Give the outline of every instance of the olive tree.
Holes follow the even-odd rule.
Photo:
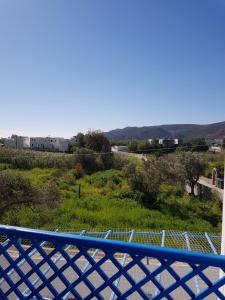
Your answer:
[[[206,163],[204,159],[201,154],[189,152],[185,152],[181,154],[178,154],[175,159],[176,160],[170,160],[174,162],[173,166],[174,170],[170,173],[174,174],[174,179],[184,184],[188,184],[189,185],[191,190],[190,194],[194,196],[194,190],[196,185],[200,178],[200,176],[204,174],[205,166],[206,168]]]
[[[158,158],[154,156],[149,156],[147,160],[143,161],[141,165],[132,163],[129,164],[123,168],[123,174],[125,178],[127,178],[128,182],[133,189],[141,191],[145,195],[145,199],[148,204],[153,204],[156,200],[160,185],[164,179],[165,174],[163,171],[164,163],[161,158]]]

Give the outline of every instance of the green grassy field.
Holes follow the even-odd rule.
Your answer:
[[[121,175],[121,171],[112,169],[111,170],[98,172],[91,175],[86,175],[82,179],[76,180],[72,170],[54,169],[36,169],[26,170],[13,169],[9,172],[16,172],[30,179],[33,185],[37,187],[42,185],[47,182],[53,180],[57,183],[61,196],[61,200],[57,206],[49,208],[45,206],[35,207],[21,207],[8,211],[1,219],[1,223],[23,226],[39,228],[75,231],[83,229],[94,231],[111,229],[132,230],[130,229],[143,230],[168,230],[207,231],[214,232],[219,230],[220,224],[218,220],[220,212],[217,207],[211,202],[203,203],[196,199],[191,199],[186,193],[175,197],[176,191],[170,187],[162,187],[159,197],[164,204],[159,208],[148,208],[141,203],[139,193],[131,190],[126,181]],[[206,219],[210,209],[214,213],[215,219]],[[79,184],[81,188],[81,197],[78,199],[78,188]]]

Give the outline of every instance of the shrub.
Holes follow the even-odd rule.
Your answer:
[[[81,163],[77,163],[75,166],[74,173],[76,179],[79,179],[83,177],[85,173],[83,167]]]
[[[143,193],[142,193],[138,191],[133,191],[128,188],[126,188],[122,190],[118,193],[115,195],[120,199],[132,199],[138,201],[142,201],[144,196]]]
[[[0,210],[1,214],[5,213],[8,209],[24,204],[31,204],[38,200],[39,199],[37,190],[32,186],[30,181],[26,178],[18,174],[10,172],[11,171],[5,171],[0,173]]]

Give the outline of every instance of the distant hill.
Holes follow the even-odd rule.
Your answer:
[[[215,123],[206,125],[188,124],[183,124],[163,125],[155,126],[133,127],[127,127],[122,129],[118,129],[112,130],[104,133],[110,140],[123,140],[136,139],[138,140],[154,138],[184,138],[199,137],[209,139],[219,139],[225,137],[225,122]]]

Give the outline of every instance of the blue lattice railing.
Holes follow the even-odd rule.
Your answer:
[[[107,231],[104,237],[100,239],[86,236],[85,230],[78,235],[44,231],[5,226],[0,226],[0,235],[2,239],[0,246],[0,299],[111,299],[188,299],[225,299],[222,293],[222,288],[225,283],[225,277],[220,275],[225,269],[225,257],[213,254],[204,254],[195,252],[144,245],[131,242],[136,232],[131,231],[128,242],[121,242],[108,239],[113,232]]]

